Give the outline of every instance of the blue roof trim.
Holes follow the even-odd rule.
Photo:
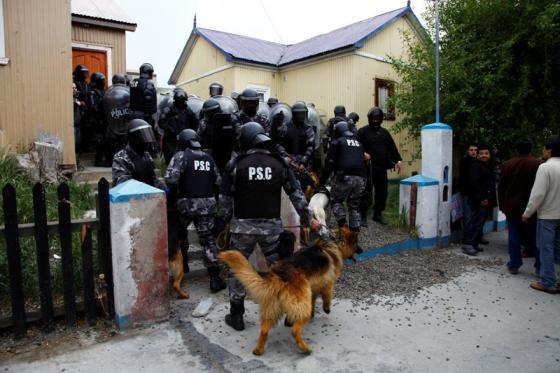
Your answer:
[[[159,194],[164,193],[164,191],[133,179],[131,179],[109,190],[109,198],[112,203],[118,203],[127,202],[133,199],[140,199],[145,197]]]
[[[396,21],[396,20],[410,12],[412,12],[412,8],[406,7],[403,11],[399,13],[392,18],[387,21],[381,26],[375,29],[371,32],[353,44],[354,48],[362,48],[367,40],[373,36],[380,32],[389,26]]]
[[[452,127],[444,123],[434,123],[430,124],[423,126],[421,130],[432,130],[439,129],[448,130],[452,130]]]
[[[400,184],[405,185],[419,184],[417,185],[419,186],[428,186],[439,185],[439,181],[436,179],[429,177],[421,175],[417,175],[404,179],[400,181]]]

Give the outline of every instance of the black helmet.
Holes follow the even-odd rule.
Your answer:
[[[91,75],[90,81],[90,85],[92,88],[103,89],[105,85],[105,75],[100,72],[96,72]]]
[[[156,142],[156,141],[151,125],[142,119],[134,119],[129,122],[127,129],[128,135],[128,140],[131,147],[137,152],[141,154],[149,149],[150,145]]]
[[[126,79],[124,75],[122,74],[114,74],[112,78],[112,84],[126,84]]]
[[[204,102],[204,103],[202,107],[202,110],[204,117],[205,120],[209,120],[213,118],[213,116],[221,111],[220,105],[219,102],[214,99],[209,99]]]
[[[337,139],[344,136],[353,136],[353,133],[350,131],[348,123],[345,121],[341,121],[335,124],[335,138]]]
[[[241,149],[245,151],[268,142],[272,140],[267,136],[262,126],[255,122],[249,122],[241,126],[239,141]]]
[[[145,63],[141,65],[139,70],[141,78],[142,77],[143,77],[151,79],[153,76],[154,70],[153,66],[149,63]]]
[[[267,101],[268,106],[271,108],[280,101],[277,99],[279,98],[271,96]]]
[[[200,140],[196,132],[192,129],[183,129],[177,137],[179,149],[184,150],[187,148],[192,149],[201,149]]]
[[[294,103],[291,109],[292,115],[292,119],[294,123],[303,123],[307,119],[308,109],[304,102],[302,101],[296,101],[298,102]]]
[[[344,106],[342,105],[336,105],[334,108],[334,116],[345,117],[346,115],[346,110]]]
[[[89,72],[88,68],[84,65],[82,64],[78,64],[75,68],[73,73],[75,81],[83,82],[87,79]]]
[[[354,124],[357,124],[359,120],[359,115],[356,113],[354,112],[350,112],[352,113],[348,114],[348,119],[353,121]]]
[[[212,97],[222,95],[223,91],[223,85],[218,82],[212,82],[209,87],[209,91],[210,97]]]
[[[186,92],[181,88],[175,88],[173,92],[174,92],[173,97],[174,102],[182,103],[184,104],[187,100],[188,102],[188,96]]]
[[[380,108],[376,107],[372,107],[369,111],[367,115],[368,119],[368,124],[375,126],[380,126],[383,120],[383,112]]]
[[[260,98],[257,92],[253,89],[248,88],[241,93],[239,97],[239,102],[240,108],[243,112],[249,116],[254,116],[257,112],[258,107]]]

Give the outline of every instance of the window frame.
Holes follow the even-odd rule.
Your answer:
[[[395,83],[391,80],[379,78],[375,78],[375,106],[379,107],[381,108],[379,100],[379,88],[388,88],[388,99],[394,96],[394,89]],[[388,104],[389,109],[384,111],[384,120],[396,120],[396,115],[394,106]]]
[[[9,60],[6,55],[5,46],[5,31],[3,4],[3,0],[0,0],[0,65],[4,65],[8,64]]]

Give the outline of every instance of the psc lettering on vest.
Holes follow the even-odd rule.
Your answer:
[[[194,163],[194,170],[201,171],[210,171],[210,163],[209,161],[205,161],[195,160]]]
[[[248,170],[248,174],[249,180],[271,180],[272,178],[272,168],[270,167],[249,167]]]
[[[348,146],[359,147],[360,145],[360,144],[357,140],[351,139],[346,139],[347,144]]]

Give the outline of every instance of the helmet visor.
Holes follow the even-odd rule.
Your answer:
[[[155,136],[151,126],[148,124],[133,128],[129,133],[129,137],[133,140],[132,141],[138,144],[147,144],[156,142]]]

